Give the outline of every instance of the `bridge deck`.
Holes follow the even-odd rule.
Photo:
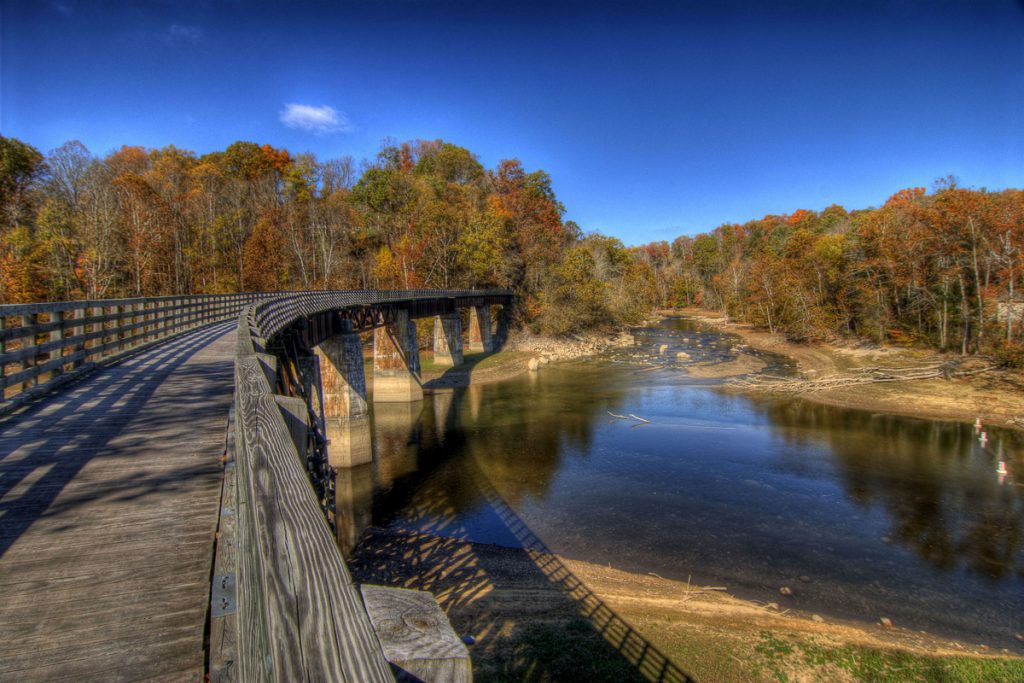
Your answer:
[[[219,503],[225,422],[232,396],[234,323],[198,330],[138,355],[86,379],[22,413],[0,421],[0,680],[32,681],[74,679],[82,681],[202,680],[204,663],[203,642],[209,594],[212,547]]]

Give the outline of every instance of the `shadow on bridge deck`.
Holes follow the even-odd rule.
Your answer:
[[[209,394],[208,385],[224,382],[224,372],[210,373],[214,368],[200,363],[178,370],[198,350],[225,333],[230,326],[219,325],[126,360],[102,372],[90,376],[12,416],[0,420],[0,518],[4,523],[0,536],[0,557],[39,518],[62,516],[84,503],[107,497],[122,500],[141,497],[189,476],[178,469],[165,472],[125,470],[125,474],[91,482],[80,491],[61,497],[61,492],[90,461],[127,455],[152,445],[152,437],[158,432],[168,437],[167,444],[174,444],[173,437],[188,436],[190,427],[181,421],[181,411],[188,411]],[[141,413],[159,387],[173,388],[167,381],[173,373],[176,393],[156,409]],[[71,517],[67,524],[77,526]]]
[[[0,421],[0,679],[45,680],[76,675],[88,680],[116,680],[142,675],[152,679],[203,676],[202,638],[208,597],[212,536],[216,524],[225,423],[233,389],[233,322],[201,329],[140,353],[81,380]]]

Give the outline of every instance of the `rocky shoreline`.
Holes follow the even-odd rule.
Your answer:
[[[532,354],[527,364],[529,370],[536,370],[541,366],[555,361],[576,360],[593,356],[611,349],[631,346],[634,342],[633,336],[624,330],[614,334],[605,334],[591,333],[558,338],[525,334],[514,335],[509,341],[506,349]]]

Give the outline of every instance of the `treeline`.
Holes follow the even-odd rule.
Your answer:
[[[1024,191],[1012,189],[992,193],[961,188],[951,179],[943,179],[930,195],[922,187],[898,191],[881,208],[848,212],[838,205],[819,212],[800,210],[788,215],[767,217],[739,225],[723,225],[708,234],[678,238],[671,246],[671,258],[677,270],[673,294],[676,304],[717,308],[736,319],[755,323],[798,340],[849,336],[910,343],[966,353],[997,353],[1020,360],[1024,259]]]
[[[322,161],[313,156],[240,141],[223,150],[199,156],[172,146],[154,150],[127,146],[99,158],[75,140],[45,154],[20,141],[0,136],[0,302],[271,290],[352,288],[385,289],[489,287],[513,288],[521,295],[520,319],[545,332],[567,333],[593,325],[627,324],[642,318],[652,305],[651,269],[638,268],[632,252],[616,240],[583,237],[575,223],[563,221],[563,210],[544,171],[528,171],[514,158],[487,170],[469,150],[441,141],[385,143],[375,159],[358,163],[348,157]],[[579,287],[585,273],[599,278]],[[639,277],[645,284],[639,289],[627,281]]]
[[[721,226],[706,234],[631,248],[602,234],[585,234],[565,214],[545,171],[528,171],[514,158],[487,170],[469,150],[439,140],[384,144],[375,159],[358,162],[349,157],[327,160],[241,141],[202,156],[170,146],[158,150],[127,146],[99,158],[74,141],[44,155],[23,142],[0,137],[0,302],[291,289],[502,287],[519,293],[519,319],[538,331],[557,334],[637,323],[657,306],[704,306],[802,341],[845,336],[910,343],[966,353],[996,353],[1021,359],[1024,257],[1024,190],[993,192],[960,188],[950,178],[939,182],[930,194],[920,187],[897,192],[881,208],[849,211],[837,206]]]

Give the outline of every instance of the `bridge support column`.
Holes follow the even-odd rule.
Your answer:
[[[433,341],[434,363],[438,365],[457,366],[463,364],[463,353],[461,333],[461,319],[458,313],[436,315],[434,322],[434,337]]]
[[[470,320],[469,341],[468,350],[472,352],[489,352],[493,351],[493,344],[491,322],[490,305],[476,306],[470,310]]]
[[[329,464],[336,468],[347,468],[372,461],[372,450],[361,339],[358,333],[347,331],[336,335],[322,342],[316,349],[319,360],[323,402],[323,417]]]
[[[324,415],[325,419],[344,417],[361,417],[369,414],[366,398],[366,384],[362,352],[362,344],[359,334],[354,332],[344,332],[325,340],[315,349],[320,361],[321,376],[324,404]]]
[[[350,468],[372,462],[372,440],[370,422],[367,416],[362,417],[329,419],[325,421],[325,436],[328,441],[327,449],[328,457],[328,464],[333,468]]]
[[[374,356],[373,401],[377,403],[420,401],[423,397],[420,378],[421,374],[415,324],[406,310],[397,310],[394,323],[376,328],[374,334]]]

